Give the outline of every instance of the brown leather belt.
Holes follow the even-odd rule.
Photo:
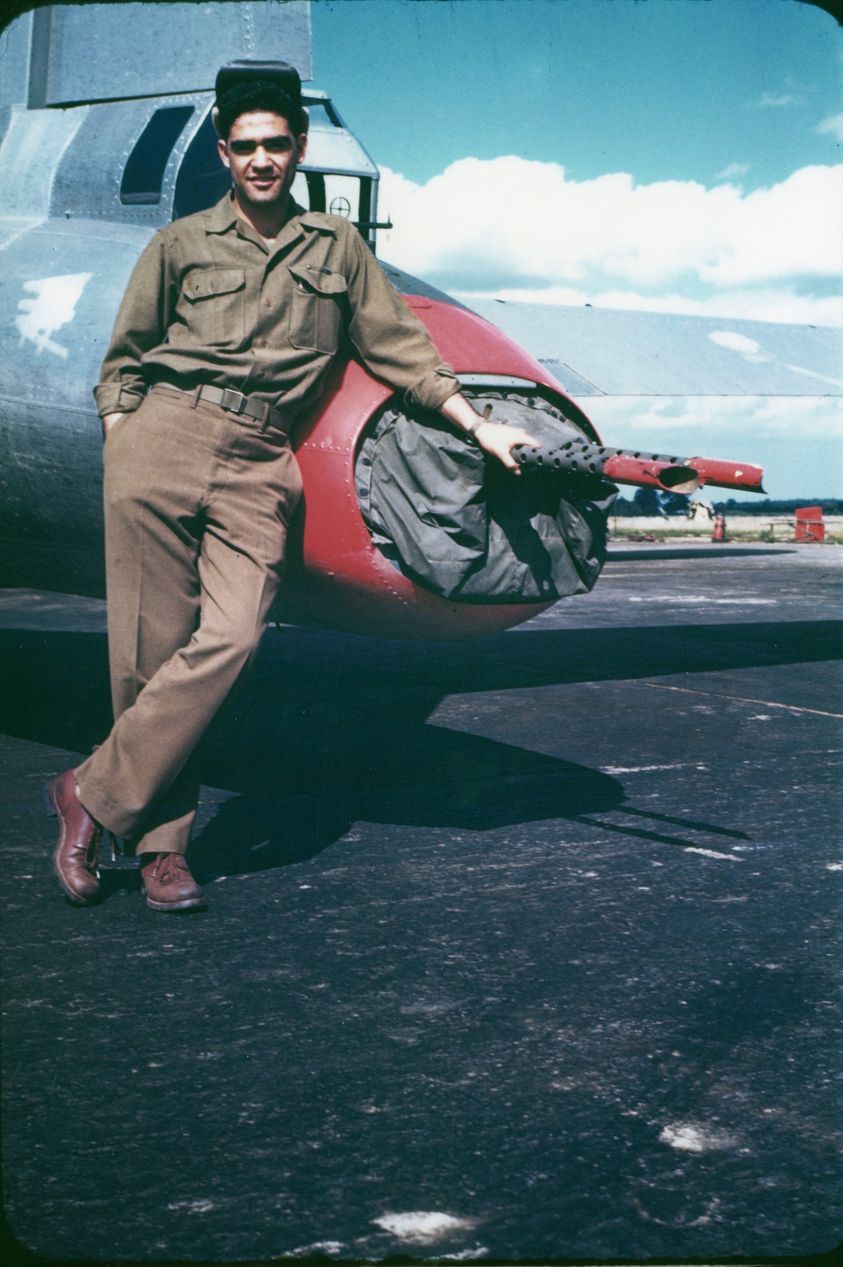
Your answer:
[[[219,388],[212,385],[204,385],[194,389],[183,389],[165,380],[153,385],[153,390],[157,387],[169,388],[192,398],[194,407],[200,399],[218,405],[226,411],[239,416],[245,416],[260,423],[262,430],[273,429],[289,436],[289,423],[281,412],[271,407],[265,402],[254,399],[237,390],[228,388]]]

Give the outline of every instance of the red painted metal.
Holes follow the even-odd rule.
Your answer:
[[[354,457],[367,423],[392,395],[389,388],[369,375],[357,362],[349,362],[342,368],[312,416],[302,424],[297,437],[297,455],[304,482],[304,523],[299,555],[292,548],[283,602],[308,619],[350,631],[385,637],[455,640],[497,632],[531,618],[551,604],[472,604],[451,602],[419,587],[394,568],[375,547],[360,512],[354,482]],[[442,356],[457,372],[513,376],[540,383],[561,397],[564,393],[546,369],[484,319],[453,305],[412,295],[404,298],[429,330]]]
[[[614,456],[603,459],[603,472],[606,477],[616,482],[659,487],[686,494],[705,484],[740,490],[762,492],[763,469],[750,464],[698,457],[688,458],[667,458],[659,456],[648,457],[644,454],[633,454],[618,450]]]
[[[655,487],[687,495],[706,482],[720,486],[762,492],[763,470],[758,467],[721,460],[698,458],[688,458],[610,448],[583,441],[570,440],[556,447],[518,445],[512,450],[516,460],[525,468],[541,468],[562,473],[601,475],[617,483]]]
[[[821,542],[825,541],[826,527],[823,517],[823,508],[819,506],[797,507],[795,513],[795,532],[794,541],[799,542]]]
[[[563,398],[568,399],[558,383],[541,364],[484,318],[466,309],[418,296],[404,296],[406,302],[426,326],[443,357],[459,373],[483,373],[520,377],[546,386]]]
[[[720,487],[742,490],[762,492],[763,469],[754,465],[697,457],[686,460],[685,464],[695,470],[699,476],[701,484],[710,484]]]
[[[621,453],[604,460],[602,464],[604,476],[614,482],[631,484],[641,486],[653,486],[681,493],[691,493],[699,486],[700,481],[695,471],[690,468],[690,464],[681,465],[660,459],[653,460],[626,453]]]
[[[392,396],[391,389],[371,376],[355,361],[341,367],[316,410],[298,429],[297,454],[304,481],[304,525],[298,551],[292,544],[284,601],[297,615],[345,630],[377,636],[453,640],[497,632],[531,618],[551,604],[475,604],[450,602],[416,585],[391,565],[373,544],[359,508],[354,479],[355,456],[367,424]],[[411,294],[404,299],[426,325],[443,357],[458,373],[515,377],[539,384],[555,396],[568,400],[561,388],[543,366],[483,318],[458,306]],[[761,490],[761,468],[702,458],[685,459],[601,449],[605,475],[612,480],[690,491],[700,483]],[[600,445],[599,435],[573,403],[570,411],[589,431],[586,438]]]

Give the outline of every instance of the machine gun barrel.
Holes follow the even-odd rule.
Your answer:
[[[512,455],[524,470],[539,469],[575,474],[600,476],[613,482],[658,488],[681,494],[689,494],[705,484],[734,489],[763,493],[763,469],[750,464],[698,457],[688,458],[606,447],[581,439],[573,439],[557,446],[538,446],[518,445],[513,447]]]

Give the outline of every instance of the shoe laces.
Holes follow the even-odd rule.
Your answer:
[[[155,858],[152,864],[152,875],[156,881],[162,884],[169,883],[180,878],[180,873],[190,873],[182,854],[172,852],[160,852]]]

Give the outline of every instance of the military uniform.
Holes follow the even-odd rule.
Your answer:
[[[407,393],[408,401],[435,410],[460,387],[452,371],[442,363],[427,333],[391,286],[357,230],[347,220],[317,212],[306,212],[292,203],[291,215],[270,247],[238,216],[230,193],[211,209],[176,221],[156,234],[140,258],[127,288],[95,394],[100,415],[137,409],[151,382],[170,381],[187,388],[208,384],[237,389],[293,418],[318,396],[322,378],[338,348],[342,326],[370,372]]]
[[[237,213],[230,194],[212,209],[175,222],[155,235],[136,266],[121,307],[95,395],[100,414],[125,413],[109,432],[104,451],[109,640],[115,724],[107,740],[76,771],[80,800],[94,818],[119,835],[140,838],[143,851],[185,852],[195,812],[199,781],[195,750],[203,733],[256,652],[281,577],[288,526],[301,496],[301,480],[288,436],[296,417],[316,402],[344,332],[369,370],[403,392],[410,403],[437,410],[460,387],[454,372],[442,362],[426,331],[391,286],[355,228],[343,219],[295,207],[275,240],[268,245]]]

